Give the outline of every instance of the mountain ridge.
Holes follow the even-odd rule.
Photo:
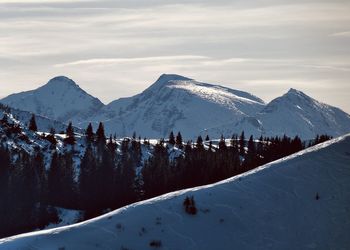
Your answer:
[[[314,138],[318,134],[323,134],[327,133],[333,136],[337,136],[350,132],[350,116],[340,109],[320,102],[310,97],[301,91],[291,88],[284,94],[267,103],[255,95],[242,91],[229,88],[216,84],[203,83],[187,77],[175,74],[163,74],[152,84],[140,93],[130,97],[119,98],[106,105],[80,88],[74,81],[67,77],[61,76],[54,77],[45,85],[35,90],[14,94],[4,98],[0,102],[16,108],[36,113],[65,123],[72,121],[76,126],[84,128],[91,122],[96,127],[100,121],[104,123],[108,134],[116,134],[121,137],[130,136],[135,132],[142,137],[155,138],[167,137],[171,131],[180,131],[186,139],[194,139],[200,133],[204,135],[208,134],[212,137],[230,137],[234,133],[239,133],[243,130],[255,136],[281,136],[285,134],[292,136],[298,135],[306,139]]]

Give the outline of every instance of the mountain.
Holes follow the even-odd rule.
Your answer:
[[[346,113],[338,108],[322,103],[310,97],[304,93],[294,89],[290,89],[286,94],[273,100],[269,103],[259,112],[253,116],[249,117],[245,117],[237,123],[230,123],[223,126],[219,126],[208,131],[204,131],[214,136],[219,136],[223,133],[226,137],[232,135],[232,131],[239,133],[243,130],[249,135],[252,134],[257,137],[261,135],[266,136],[284,135],[293,136],[297,135],[305,139],[312,139],[318,134],[328,134],[334,136],[339,136],[350,132],[350,115]]]
[[[180,131],[185,138],[192,138],[198,135],[199,131],[230,122],[236,122],[245,117],[253,115],[262,109],[265,105],[262,100],[246,92],[235,90],[212,84],[202,83],[192,79],[177,75],[169,74],[164,74],[152,85],[140,94],[129,98],[118,99],[109,104],[100,111],[98,115],[88,120],[97,123],[100,121],[104,122],[107,132],[112,133],[116,132],[118,136],[131,136],[135,131],[142,136],[153,138],[167,137],[171,131],[175,132]],[[83,122],[82,127],[88,125]]]
[[[20,235],[0,240],[0,248],[9,250],[22,249],[121,249],[222,249],[347,249],[350,244],[348,234],[350,227],[348,216],[350,209],[350,152],[350,134],[324,143],[251,171],[215,184],[171,193],[149,200],[135,203],[94,219],[70,226]],[[194,215],[186,213],[183,204],[186,196],[193,196],[198,213]]]
[[[27,111],[66,123],[70,121],[76,124],[84,120],[104,106],[103,103],[96,98],[90,95],[83,90],[72,80],[64,76],[60,76],[52,79],[45,85],[34,90],[13,94],[0,100],[0,102],[9,106],[22,110]]]
[[[18,109],[28,111],[65,123],[72,121],[75,126],[85,129],[90,121],[94,124],[95,129],[101,120],[104,124],[107,135],[115,134],[119,137],[131,136],[135,131],[137,135],[149,138],[167,138],[172,130],[175,134],[180,131],[185,140],[194,139],[200,134],[204,136],[208,135],[212,138],[218,138],[222,135],[229,139],[234,132],[238,134],[244,130],[247,135],[262,136],[281,136],[285,134],[291,137],[297,135],[306,140],[314,138],[318,134],[328,134],[332,136],[339,136],[350,132],[350,115],[337,108],[320,102],[295,89],[290,89],[286,94],[273,100],[267,104],[259,98],[249,93],[224,87],[219,85],[204,83],[183,76],[172,74],[162,74],[155,83],[141,93],[131,97],[118,99],[106,105],[85,92],[71,79],[62,76],[53,78],[45,85],[35,90],[14,94],[4,98],[0,102]]]

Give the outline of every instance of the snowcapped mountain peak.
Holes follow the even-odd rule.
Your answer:
[[[143,92],[147,93],[157,91],[158,91],[164,87],[167,86],[176,84],[178,82],[183,82],[190,81],[194,80],[180,75],[174,74],[162,74],[157,80],[156,82],[155,82],[148,88]]]
[[[189,80],[194,80],[190,78],[189,78],[176,74],[162,74],[158,79],[156,82],[156,83],[160,82],[165,83],[171,81],[186,80],[184,81]]]
[[[283,96],[290,97],[302,98],[306,99],[313,100],[310,96],[307,95],[303,92],[299,90],[292,88],[288,89],[290,90]]]
[[[311,97],[307,95],[301,91],[291,88],[288,92],[281,96],[274,99],[269,103],[266,106],[262,111],[262,113],[270,113],[276,111],[274,110],[283,109],[289,109],[293,110],[297,109],[299,110],[307,107],[316,106],[322,106],[324,105]]]
[[[288,92],[290,94],[296,94],[303,93],[303,92],[293,88],[290,88]]]
[[[108,133],[116,133],[123,136],[129,136],[135,131],[143,136],[157,138],[168,136],[171,130],[175,132],[180,131],[185,138],[191,139],[196,136],[203,130],[221,124],[225,124],[229,122],[236,122],[244,117],[253,115],[262,109],[265,104],[262,100],[249,93],[224,87],[219,85],[200,82],[186,77],[174,74],[164,74],[159,77],[157,81],[140,94],[132,97],[117,100],[109,104],[105,109],[92,119],[93,122],[103,121],[105,125],[105,128]],[[87,126],[84,123],[82,127]]]
[[[48,84],[54,83],[56,82],[67,83],[76,85],[76,83],[71,79],[65,76],[57,76],[55,77],[50,80],[49,80]]]
[[[329,134],[333,136],[338,136],[347,133],[349,130],[350,119],[348,114],[339,109],[320,102],[307,95],[301,91],[294,89],[290,89],[286,94],[273,100],[259,113],[255,116],[264,124],[266,134],[270,135],[271,134],[276,133],[281,135],[286,134],[290,136],[298,135],[305,139],[309,139],[313,138],[318,134]]]
[[[74,81],[67,77],[63,76],[58,76],[53,78],[46,84],[34,90],[13,94],[1,100],[0,102],[14,108],[30,112],[66,123],[70,121],[76,123],[86,119],[89,115],[93,114],[105,105],[102,102],[96,98],[90,95],[80,88]]]
[[[47,84],[43,86],[44,88],[44,86],[48,87],[48,86],[52,87],[56,87],[71,86],[79,87],[73,80],[65,76],[57,76],[53,78],[52,78]]]

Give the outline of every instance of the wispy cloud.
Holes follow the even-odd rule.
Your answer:
[[[342,31],[344,32],[339,32],[331,34],[331,36],[340,37],[350,37],[350,31]]]
[[[151,62],[168,61],[189,60],[197,60],[208,59],[210,58],[205,56],[189,55],[176,55],[172,56],[167,56],[149,57],[127,58],[98,58],[82,60],[74,61],[61,64],[57,64],[53,66],[58,67],[73,66],[82,65],[98,65],[103,64],[101,65],[110,64],[131,63]]]
[[[48,3],[61,3],[74,2],[71,0],[0,0],[0,4],[17,3],[39,3],[43,4]],[[76,2],[90,2],[94,0],[92,0],[73,0]]]

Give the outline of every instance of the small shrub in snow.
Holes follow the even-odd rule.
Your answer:
[[[161,225],[162,223],[161,222],[162,218],[161,217],[157,217],[156,220],[155,224],[157,225]]]
[[[187,195],[183,203],[184,208],[187,213],[193,215],[197,214],[197,210],[196,205],[194,199],[194,197],[193,196],[189,197]]]
[[[147,230],[143,227],[142,227],[139,233],[139,236],[142,236],[147,233]]]
[[[204,208],[206,209],[201,209],[201,212],[205,213],[209,213],[210,211],[210,209],[208,208]]]
[[[124,231],[124,227],[121,223],[117,223],[116,226],[117,230],[120,231]]]
[[[318,193],[316,193],[315,199],[318,200],[320,199],[320,197]]]
[[[152,240],[149,245],[152,247],[156,248],[160,248],[162,246],[162,242],[159,240]]]

